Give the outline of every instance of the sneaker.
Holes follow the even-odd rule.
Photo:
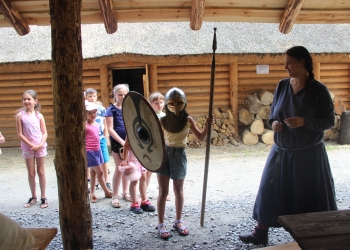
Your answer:
[[[107,182],[106,185],[107,188],[111,191],[112,191],[111,183]]]
[[[99,184],[96,184],[95,187],[96,190],[99,189]]]
[[[151,204],[149,200],[148,200],[144,202],[141,202],[141,207],[144,211],[149,212],[153,212],[155,211],[155,207]]]
[[[143,209],[141,209],[139,204],[138,203],[138,202],[131,204],[130,208],[130,212],[131,211],[136,214],[141,214],[143,213]]]

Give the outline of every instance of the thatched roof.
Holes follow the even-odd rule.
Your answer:
[[[350,53],[349,39],[350,35],[350,24],[296,24],[290,33],[286,35],[279,32],[277,24],[241,23],[215,23],[205,22],[199,31],[190,30],[187,23],[120,23],[117,32],[111,35],[106,33],[103,24],[82,25],[82,45],[84,58],[93,58],[117,54],[128,53],[146,55],[187,55],[212,53],[213,28],[217,27],[217,54],[268,53],[282,53],[288,48],[294,45],[303,45],[313,53]],[[51,60],[51,35],[50,26],[31,26],[31,32],[25,36],[20,36],[11,28],[0,28],[0,37],[5,38],[0,40],[0,63]]]

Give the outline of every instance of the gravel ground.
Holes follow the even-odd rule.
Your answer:
[[[184,185],[185,203],[183,218],[190,230],[190,235],[182,238],[177,232],[173,231],[173,237],[168,242],[160,239],[155,228],[157,224],[157,212],[138,215],[130,213],[129,209],[130,203],[120,199],[123,208],[115,209],[109,205],[110,199],[103,198],[103,191],[100,189],[95,192],[100,201],[92,205],[94,249],[252,249],[264,247],[250,244],[242,244],[238,238],[240,232],[251,231],[256,223],[251,217],[254,202],[265,161],[270,148],[260,143],[255,146],[248,146],[242,145],[236,146],[212,147],[210,153],[209,169],[204,222],[204,226],[200,227],[205,152],[205,148],[187,149],[188,159],[188,174]],[[24,227],[57,227],[59,232],[46,249],[62,249],[62,239],[60,233],[56,176],[53,162],[54,152],[51,148],[46,159],[47,195],[50,207],[41,210],[38,204],[28,209],[22,207],[30,196],[26,170],[24,161],[18,148],[5,149],[0,159],[0,180],[2,184],[0,190],[0,211],[13,219]],[[347,209],[350,204],[350,175],[348,157],[350,146],[328,142],[326,143],[335,182],[337,198],[339,209]],[[282,228],[270,230],[268,246],[292,242],[293,238]],[[166,223],[170,229],[175,216],[174,197],[171,192],[172,200],[167,202]],[[152,203],[156,205],[157,191],[156,177],[153,174],[148,194]],[[112,160],[109,164],[112,174],[114,171],[114,164]]]

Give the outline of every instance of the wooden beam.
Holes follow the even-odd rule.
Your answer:
[[[192,0],[192,5],[190,23],[190,28],[193,30],[198,30],[200,29],[202,25],[204,12],[205,8],[205,0]]]
[[[149,84],[150,86],[150,93],[152,93],[156,91],[158,91],[158,87],[157,70],[157,64],[150,64],[148,69],[150,82]],[[165,94],[164,92],[163,94]]]
[[[287,5],[286,6],[285,10],[280,22],[279,28],[280,32],[284,34],[288,34],[291,31],[295,21],[297,17],[304,2],[304,0],[289,0]]]
[[[233,63],[229,65],[230,83],[230,106],[234,120],[234,125],[235,131],[234,138],[237,139],[238,139],[239,135],[238,134],[238,69],[238,65],[237,63]]]
[[[108,83],[108,68],[107,64],[102,64],[104,65],[100,65],[100,79],[101,97],[101,102],[102,102],[104,107],[108,107],[109,105],[109,97],[110,93]]]
[[[116,15],[114,9],[113,4],[113,0],[99,0],[100,7],[102,14],[106,31],[108,34],[112,34],[116,32],[118,28],[117,25]]]
[[[82,0],[50,0],[51,33],[52,55],[52,84],[54,115],[55,133],[55,156],[54,163],[56,171],[58,188],[60,225],[63,244],[63,249],[93,249],[92,222],[92,217],[88,195],[87,171],[85,143],[85,129],[86,117],[83,93],[82,56],[81,23],[81,12]]]
[[[22,18],[19,13],[10,2],[9,0],[0,0],[0,10],[4,16],[4,17],[12,26],[20,36],[24,36],[30,32],[30,29],[28,25]]]

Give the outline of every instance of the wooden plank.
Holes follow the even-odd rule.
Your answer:
[[[171,80],[176,79],[180,80],[185,79],[199,79],[210,80],[211,76],[211,75],[207,73],[197,72],[195,73],[175,73],[163,74],[159,74],[157,75],[158,81],[165,80]],[[217,72],[215,77],[217,78],[215,79],[224,78],[229,78],[229,73],[227,72]]]
[[[350,69],[350,63],[335,63],[331,64],[327,63],[324,63],[320,65],[321,71],[333,70],[338,69]]]
[[[30,31],[30,29],[28,25],[23,19],[18,11],[12,4],[9,0],[0,0],[0,10],[4,16],[5,18],[12,26],[20,36],[27,35]]]
[[[190,73],[205,72],[210,73],[211,71],[211,67],[208,63],[208,65],[189,65],[169,66],[158,66],[158,73]],[[216,72],[223,71],[229,71],[229,66],[227,65],[217,65],[216,68]]]
[[[288,231],[292,234],[293,238],[297,239],[305,237],[314,237],[334,235],[345,234],[350,234],[350,210],[337,210],[339,211],[334,211],[311,213],[292,215],[280,216],[278,219],[279,223]],[[312,224],[312,230],[305,225]],[[327,214],[327,216],[324,215]]]
[[[45,250],[46,248],[57,233],[57,228],[26,228],[27,231],[32,234],[35,240],[34,246],[30,249],[35,250]]]
[[[343,235],[333,235],[329,236],[300,238],[299,240],[299,244],[304,248],[302,249],[333,250],[349,250],[350,248],[350,236],[349,234],[345,234]]]
[[[193,86],[208,86],[209,88],[210,81],[204,80],[206,81],[193,79],[185,80],[179,80],[173,79],[175,80],[164,80],[162,81],[158,80],[158,87],[168,87],[168,88],[176,86],[178,87]],[[216,79],[215,84],[217,86],[229,86],[229,79],[222,78],[224,79]]]
[[[290,243],[278,245],[266,247],[260,248],[263,250],[299,250],[301,249],[296,242],[291,242],[293,243]]]

